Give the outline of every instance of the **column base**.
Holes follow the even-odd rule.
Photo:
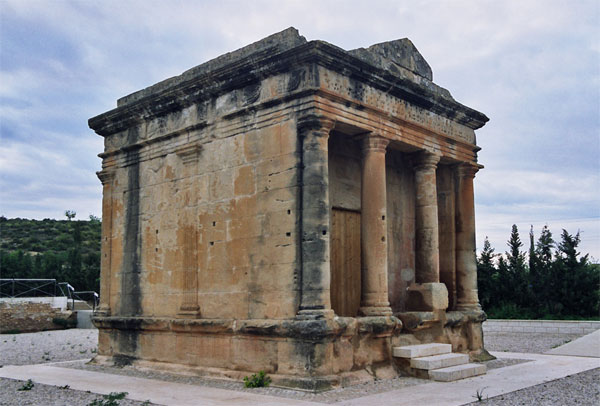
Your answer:
[[[304,309],[298,311],[295,318],[298,320],[310,320],[329,319],[333,319],[335,315],[334,311],[331,309]]]
[[[359,316],[371,317],[376,316],[389,316],[394,315],[390,306],[361,306],[359,309]]]
[[[459,311],[478,311],[482,310],[481,305],[478,303],[462,303],[458,302],[456,306],[456,310]]]
[[[109,306],[101,304],[95,311],[94,314],[96,316],[105,317],[109,317],[111,314],[111,310]]]
[[[198,305],[185,305],[181,306],[176,316],[178,318],[199,318],[200,316],[200,309]]]
[[[427,312],[447,309],[449,304],[448,299],[448,292],[445,283],[415,283],[408,287],[408,296],[406,304],[407,311],[425,311]]]

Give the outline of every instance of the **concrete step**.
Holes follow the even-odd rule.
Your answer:
[[[424,357],[443,354],[451,353],[452,349],[451,344],[429,343],[431,344],[423,344],[406,346],[398,347],[393,347],[393,356],[401,358],[411,358]]]
[[[430,379],[437,381],[449,382],[484,374],[486,373],[486,366],[482,364],[469,363],[469,364],[460,365],[443,368],[429,371],[429,375]]]
[[[466,364],[469,363],[469,357],[467,354],[453,353],[449,353],[445,354],[416,358],[412,358],[410,365],[413,368],[424,370],[430,370],[444,368],[453,366]]]

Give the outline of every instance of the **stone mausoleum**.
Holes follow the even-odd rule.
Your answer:
[[[318,390],[401,373],[403,367],[393,359],[393,346],[423,343],[450,343],[454,352],[468,353],[472,359],[485,356],[481,325],[485,317],[478,302],[476,268],[473,180],[478,169],[475,131],[489,121],[485,115],[455,101],[449,92],[432,82],[432,69],[408,38],[348,51],[322,41],[307,41],[292,27],[118,100],[116,108],[89,120],[89,126],[105,140],[99,177],[103,185],[101,305],[93,320],[100,330],[97,362],[135,365],[237,379],[263,369],[277,385]]]

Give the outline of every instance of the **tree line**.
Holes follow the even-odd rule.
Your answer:
[[[478,284],[480,301],[489,318],[532,319],[598,319],[600,315],[600,264],[590,262],[589,254],[583,255],[577,250],[580,243],[580,233],[573,235],[562,229],[559,241],[555,241],[549,228],[545,225],[536,241],[532,227],[529,234],[529,250],[524,252],[517,225],[513,225],[510,237],[507,243],[509,250],[503,254],[496,254],[486,237],[483,248],[477,260],[478,270]]]
[[[571,235],[563,229],[559,242],[555,241],[548,227],[544,227],[537,241],[532,229],[529,234],[529,251],[524,251],[517,227],[513,225],[508,244],[508,251],[497,255],[486,237],[483,248],[477,258],[479,295],[482,306],[490,318],[557,319],[600,318],[600,264],[590,262],[589,255],[581,255],[578,249],[580,234]],[[87,220],[74,220],[75,212],[66,211],[67,220],[46,220],[10,219],[0,216],[0,278],[32,278],[55,279],[59,282],[69,282],[77,291],[90,290],[99,292],[101,225],[100,218],[92,216]]]
[[[100,219],[94,216],[90,216],[89,220],[74,220],[76,213],[72,211],[65,211],[66,220],[43,219],[45,220],[9,219],[0,215],[0,278],[49,279],[55,279],[59,282],[68,282],[78,291],[99,291],[101,224]],[[11,287],[4,286],[1,294],[6,294]]]

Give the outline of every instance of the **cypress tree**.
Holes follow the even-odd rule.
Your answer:
[[[494,263],[496,255],[486,235],[484,242],[483,248],[477,260],[478,276],[478,288],[480,303],[484,310],[489,309],[494,304],[493,300],[497,295],[496,288],[498,285],[498,273]]]
[[[517,226],[513,224],[510,237],[508,242],[509,250],[506,254],[506,270],[508,286],[505,290],[507,297],[514,303],[521,307],[529,305],[528,300],[529,295],[528,272],[526,265],[525,256],[521,249],[523,245],[520,238]]]

